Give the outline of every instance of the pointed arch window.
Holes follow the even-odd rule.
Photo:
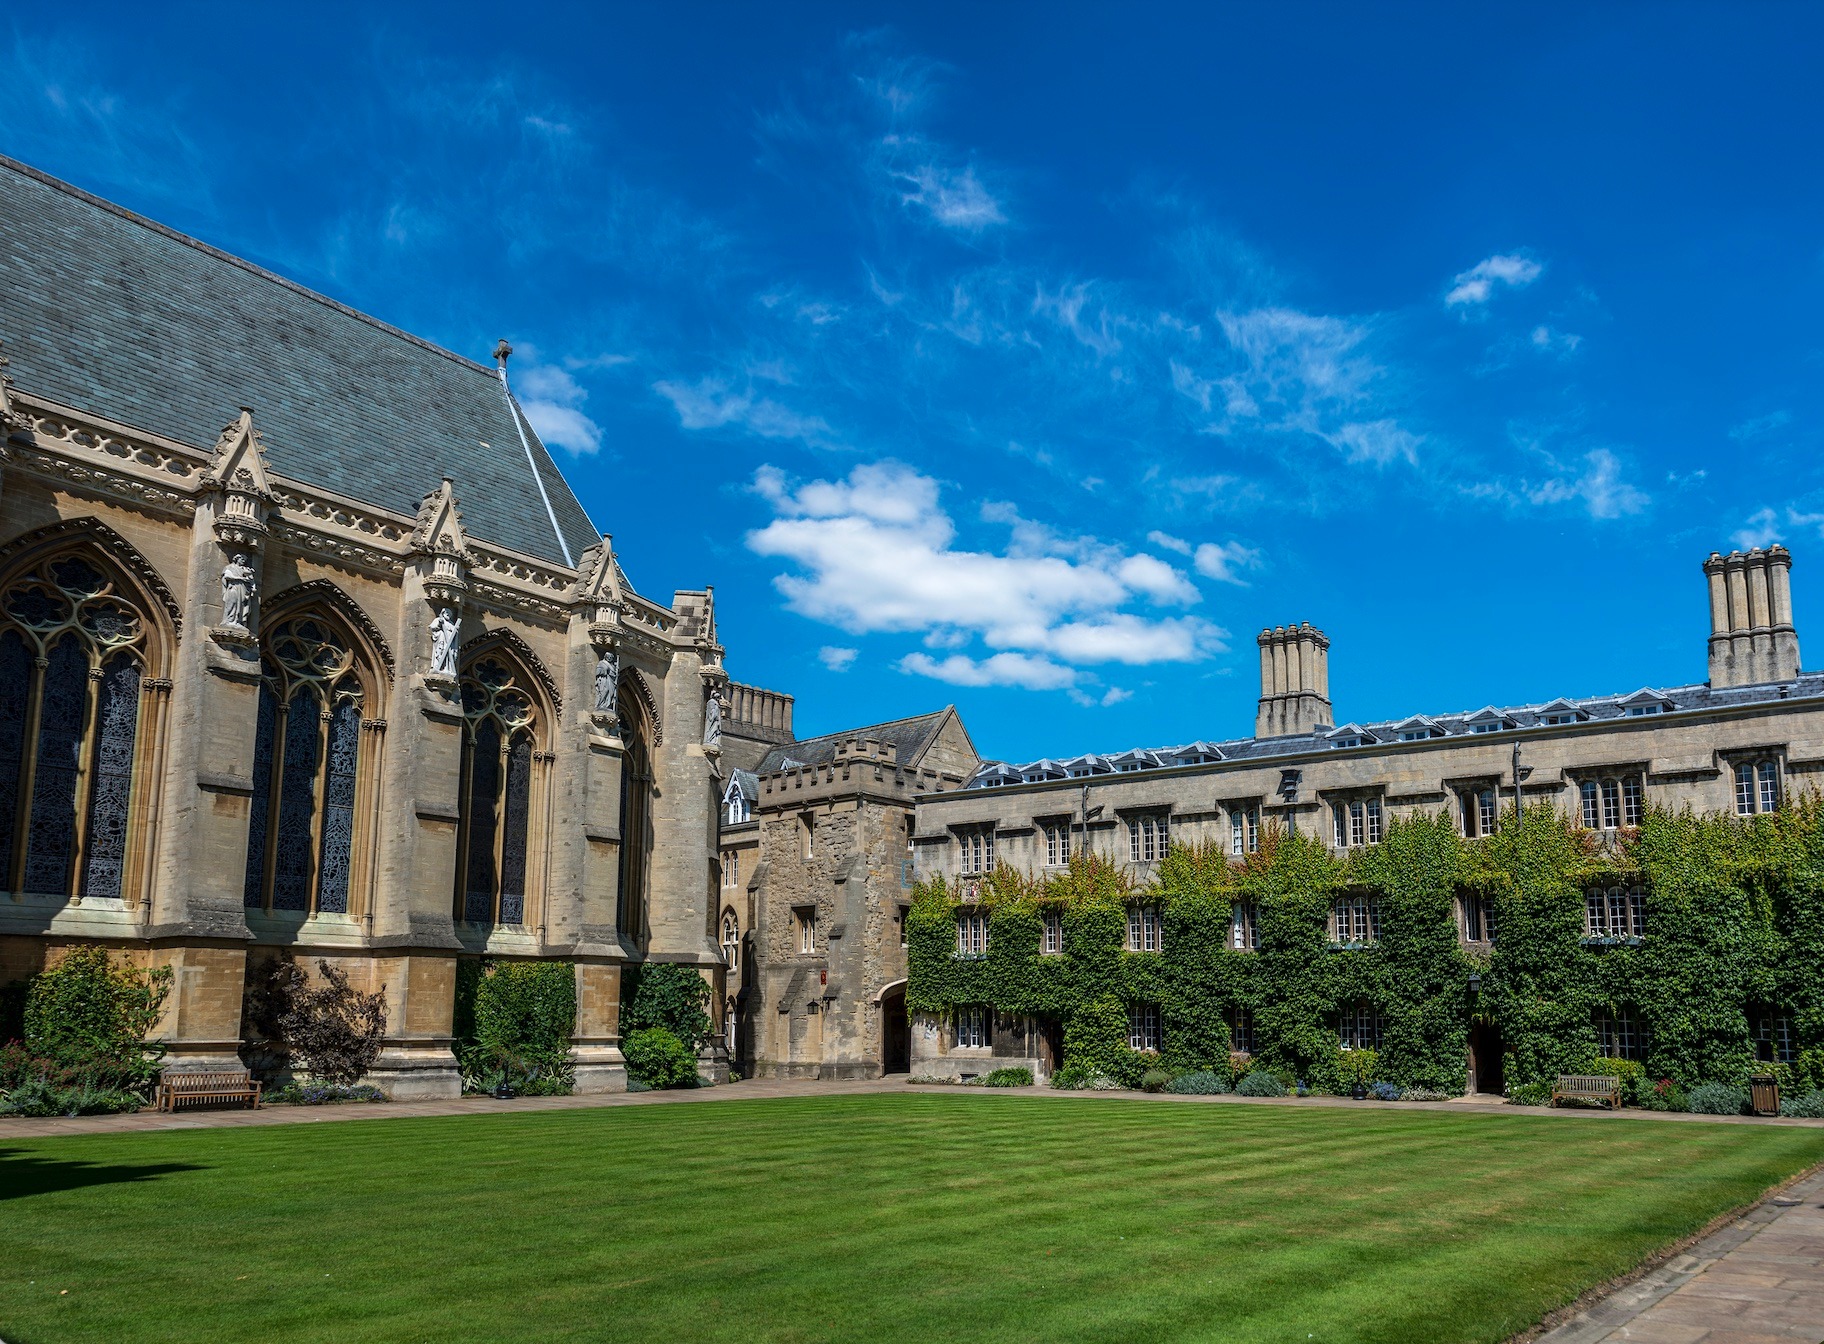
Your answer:
[[[723,916],[721,941],[726,966],[730,969],[736,969],[738,965],[740,941],[739,923],[735,912],[732,907],[726,910]]]
[[[0,880],[13,892],[119,899],[124,896],[137,763],[140,753],[146,624],[141,608],[105,568],[82,555],[66,553],[42,562],[10,581],[0,596]]]
[[[268,911],[349,914],[362,751],[363,709],[367,694],[352,641],[330,622],[313,615],[284,621],[264,637],[244,889],[244,905]]]
[[[537,754],[538,711],[525,677],[504,658],[483,655],[469,666],[461,680],[464,727],[456,908],[457,917],[470,924],[515,926],[525,924],[534,771]]]
[[[619,700],[619,731],[624,747],[621,760],[620,797],[620,832],[618,926],[623,937],[638,945],[645,939],[647,919],[646,887],[651,837],[651,803],[653,779],[647,716],[624,680]]]

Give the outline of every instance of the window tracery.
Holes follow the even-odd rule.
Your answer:
[[[123,897],[140,726],[147,623],[139,604],[105,567],[77,552],[49,557],[13,579],[0,596],[0,880],[11,891],[119,899]]]
[[[245,905],[271,911],[348,914],[363,710],[367,694],[352,640],[325,618],[307,615],[284,621],[264,637],[244,892]]]
[[[539,714],[524,673],[506,658],[484,654],[471,663],[461,678],[461,698],[465,722],[462,765],[461,840],[459,847],[457,916],[470,924],[522,925],[525,921],[533,771]]]

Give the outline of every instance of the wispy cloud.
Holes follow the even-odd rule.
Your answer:
[[[1763,548],[1786,541],[1795,532],[1814,530],[1820,539],[1824,539],[1824,513],[1807,512],[1792,506],[1777,509],[1770,506],[1760,509],[1750,516],[1743,527],[1732,534],[1732,543],[1741,549]]]
[[[1521,254],[1497,254],[1484,259],[1468,270],[1456,275],[1443,301],[1447,307],[1478,306],[1488,303],[1497,287],[1522,288],[1536,281],[1544,270],[1540,264]]]
[[[1592,519],[1608,520],[1642,512],[1650,502],[1650,497],[1624,480],[1622,464],[1615,454],[1606,449],[1594,449],[1584,455],[1580,468],[1523,488],[1524,496],[1535,505],[1553,505],[1570,503],[1581,505]]]
[[[705,377],[692,384],[663,380],[653,383],[653,389],[673,404],[682,427],[689,430],[714,430],[732,426],[764,439],[793,439],[818,448],[841,446],[835,432],[821,416],[801,414],[771,398],[754,394],[751,389],[736,391],[723,379]]]
[[[1261,562],[1261,551],[1249,548],[1236,541],[1221,543],[1203,543],[1196,548],[1194,563],[1199,574],[1214,580],[1245,587],[1248,581],[1241,577],[1240,571],[1258,568]]]
[[[903,184],[901,200],[904,205],[921,209],[935,222],[947,228],[972,233],[1007,222],[1002,206],[979,179],[973,165],[955,169],[928,160],[907,168],[892,169],[892,175]],[[916,150],[918,142],[908,143],[902,140],[895,147]]]
[[[589,394],[564,367],[527,362],[512,373],[513,386],[527,419],[542,440],[581,455],[594,454],[601,449],[603,438],[602,428],[581,409]],[[520,354],[524,357],[528,347],[521,346]]]
[[[819,650],[818,659],[831,672],[846,672],[857,659],[859,651],[854,648],[825,645]]]
[[[1730,438],[1740,443],[1756,440],[1784,429],[1792,423],[1793,417],[1790,411],[1781,409],[1743,421],[1731,427],[1728,432]]]
[[[1576,334],[1555,329],[1545,325],[1539,325],[1533,328],[1529,338],[1532,347],[1536,350],[1564,358],[1574,353],[1582,343],[1582,337]]]

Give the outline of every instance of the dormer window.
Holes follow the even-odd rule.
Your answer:
[[[1506,725],[1502,722],[1497,720],[1474,723],[1469,726],[1472,734],[1483,734],[1501,731]]]
[[[1663,712],[1663,706],[1656,704],[1645,704],[1626,707],[1626,714],[1631,717],[1639,717],[1659,714]]]
[[[1432,734],[1425,730],[1405,730],[1399,733],[1399,741],[1406,742],[1428,740]]]
[[[1573,724],[1579,721],[1579,717],[1575,712],[1570,713],[1554,713],[1541,716],[1541,723],[1550,726],[1559,726]]]
[[[1334,739],[1333,745],[1338,748],[1353,748],[1362,746],[1362,739],[1355,735],[1347,735]]]

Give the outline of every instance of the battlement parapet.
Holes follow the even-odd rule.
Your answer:
[[[965,778],[957,773],[927,769],[911,769],[898,765],[893,744],[855,740],[845,743],[834,762],[795,766],[759,775],[757,808],[797,806],[865,793],[902,798],[909,804],[916,795],[960,788]]]

